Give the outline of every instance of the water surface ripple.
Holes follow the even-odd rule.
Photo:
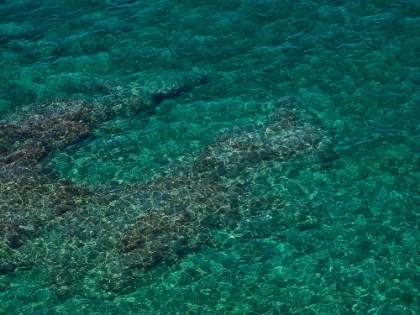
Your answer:
[[[420,314],[420,233],[420,124],[420,3],[415,0],[388,1],[266,0],[80,1],[0,0],[0,252],[0,314],[399,314]]]

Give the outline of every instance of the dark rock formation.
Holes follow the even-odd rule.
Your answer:
[[[134,290],[144,271],[161,263],[171,264],[187,254],[196,251],[210,240],[212,230],[219,228],[235,228],[241,220],[241,206],[251,204],[257,200],[248,193],[243,183],[235,182],[235,177],[246,168],[255,167],[261,161],[281,159],[293,160],[310,157],[310,161],[325,162],[335,158],[330,137],[323,131],[300,122],[290,109],[280,108],[269,116],[266,123],[258,128],[237,129],[219,136],[191,164],[178,169],[174,174],[157,176],[147,184],[109,185],[93,190],[75,186],[65,179],[59,179],[45,164],[42,158],[87,136],[90,128],[117,115],[125,115],[146,109],[165,98],[174,96],[191,87],[187,85],[164,94],[138,97],[134,99],[120,98],[114,95],[92,102],[77,100],[61,100],[35,107],[16,123],[5,123],[0,126],[0,250],[0,274],[10,273],[17,268],[26,269],[36,266],[44,268],[49,276],[50,288],[58,295],[65,295],[75,289],[83,286],[87,273],[93,282],[107,290],[124,293]],[[224,185],[220,177],[231,178],[229,185]]]

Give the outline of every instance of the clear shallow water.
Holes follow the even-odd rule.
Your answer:
[[[88,281],[61,296],[52,294],[52,285],[42,265],[28,270],[20,270],[0,276],[0,314],[177,314],[419,314],[420,267],[419,230],[419,170],[420,166],[419,115],[420,6],[417,1],[200,1],[156,1],[84,2],[1,1],[0,45],[1,49],[0,95],[1,117],[7,120],[9,115],[33,102],[66,97],[97,98],[120,86],[135,95],[142,91],[151,93],[164,92],[181,84],[185,76],[200,75],[207,81],[176,97],[165,100],[149,111],[133,117],[119,116],[98,126],[87,140],[57,152],[48,162],[63,176],[80,186],[97,187],[115,179],[120,184],[144,182],[151,176],[188,161],[206,147],[218,133],[240,126],[261,124],[282,97],[291,98],[302,121],[334,135],[335,162],[315,166],[309,161],[280,165],[274,161],[243,172],[234,178],[222,180],[248,183],[250,194],[261,197],[253,212],[245,212],[236,226],[212,230],[210,242],[194,253],[184,256],[174,264],[160,264],[137,278],[136,290],[126,294],[87,290]],[[55,248],[52,235],[46,245]],[[285,205],[278,208],[273,199]]]

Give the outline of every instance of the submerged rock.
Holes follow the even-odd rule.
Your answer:
[[[44,113],[34,112],[25,116],[20,123],[5,123],[0,126],[0,234],[0,274],[10,273],[17,268],[26,269],[35,266],[45,268],[50,278],[51,290],[62,296],[78,287],[91,286],[92,281],[105,290],[127,293],[133,290],[145,271],[161,263],[171,264],[188,254],[199,250],[201,246],[211,241],[211,231],[220,228],[234,229],[244,219],[240,208],[258,201],[247,190],[243,182],[235,182],[235,177],[245,169],[257,167],[261,161],[282,160],[291,161],[310,157],[309,162],[323,163],[335,159],[331,138],[324,131],[301,122],[291,110],[280,108],[269,116],[266,123],[256,128],[236,128],[215,138],[214,142],[200,153],[189,166],[177,167],[176,175],[160,175],[146,184],[106,185],[93,190],[75,186],[65,179],[60,179],[47,168],[42,158],[80,140],[89,133],[89,129],[101,122],[116,116],[150,107],[161,98],[176,96],[190,86],[162,95],[152,96],[143,101],[105,100],[101,103],[90,103],[79,100],[62,100],[55,103],[43,105]],[[91,278],[88,284],[83,284],[88,274]],[[230,178],[228,186],[221,178]]]
[[[294,113],[289,110],[281,107],[270,115],[266,124],[250,130],[242,130],[237,128],[230,132],[225,133],[217,137],[212,145],[209,146],[197,160],[194,166],[195,170],[204,171],[209,169],[218,173],[218,175],[229,175],[232,171],[235,175],[240,169],[246,168],[248,164],[254,164],[263,161],[278,159],[288,160],[305,156],[310,156],[317,160],[327,161],[335,159],[335,154],[332,148],[332,139],[323,130],[306,125],[300,125]]]

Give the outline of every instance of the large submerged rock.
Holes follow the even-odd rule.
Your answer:
[[[91,129],[99,123],[116,116],[136,112],[150,107],[168,97],[173,97],[192,86],[188,85],[164,94],[144,96],[133,99],[110,97],[92,103],[81,100],[62,100],[36,107],[16,123],[4,123],[0,125],[0,257],[0,273],[5,274],[17,269],[44,268],[51,291],[60,296],[82,287],[89,288],[93,282],[102,289],[123,293],[132,291],[145,271],[161,263],[172,264],[185,255],[198,250],[211,239],[211,230],[236,227],[242,219],[241,207],[254,202],[255,198],[247,192],[246,184],[234,180],[245,169],[256,167],[262,161],[282,159],[290,161],[305,159],[310,162],[324,163],[335,159],[331,138],[326,132],[300,121],[290,109],[280,108],[270,115],[265,123],[256,128],[236,128],[215,138],[214,142],[194,158],[191,164],[182,167],[174,166],[171,175],[160,175],[146,184],[106,185],[93,190],[75,186],[65,179],[59,179],[43,161],[46,156],[86,137]],[[222,178],[229,178],[229,185],[225,185]]]

